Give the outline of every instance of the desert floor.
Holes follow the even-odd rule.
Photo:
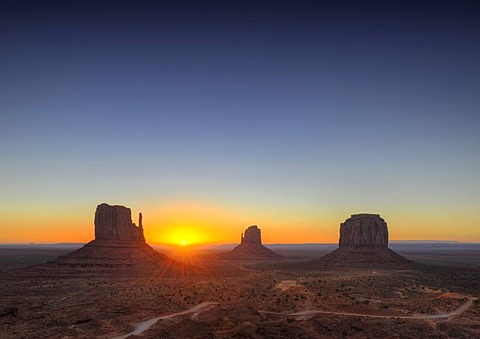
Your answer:
[[[475,268],[422,264],[406,268],[330,268],[311,265],[304,259],[269,262],[243,262],[227,263],[213,260],[198,254],[178,257],[177,260],[200,264],[203,274],[192,274],[187,270],[173,274],[159,270],[148,273],[91,271],[74,274],[69,273],[47,274],[31,269],[2,270],[0,274],[0,338],[93,337],[111,338],[132,335],[157,338],[297,338],[345,337],[360,338],[400,337],[405,338],[432,337],[444,338],[449,337],[471,338],[480,337],[480,270]]]

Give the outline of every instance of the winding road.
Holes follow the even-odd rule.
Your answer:
[[[341,312],[318,310],[308,310],[292,313],[283,313],[267,311],[257,311],[262,314],[269,314],[281,316],[294,317],[298,320],[302,320],[309,319],[319,314],[327,314],[345,316],[351,316],[375,318],[402,319],[412,319],[435,320],[444,321],[449,320],[462,314],[471,307],[473,303],[478,298],[469,297],[468,300],[459,307],[453,311],[448,313],[430,315],[426,314],[404,315],[380,315],[345,312]],[[210,310],[219,304],[215,302],[203,302],[187,310],[167,315],[160,316],[147,320],[136,325],[134,331],[124,335],[113,338],[114,339],[124,339],[132,335],[138,335],[149,329],[153,325],[160,320],[172,319],[173,318],[181,315],[192,314],[192,319],[198,319],[198,315],[205,311]]]
[[[266,314],[271,314],[275,315],[295,317],[298,319],[305,319],[310,318],[318,314],[327,314],[349,316],[367,317],[374,318],[406,319],[440,320],[448,320],[464,313],[468,309],[472,306],[473,302],[476,298],[469,297],[467,301],[454,311],[448,313],[442,314],[429,315],[425,314],[418,314],[406,316],[398,315],[378,315],[357,313],[345,312],[326,311],[320,310],[307,310],[299,312],[291,313],[284,313],[265,311],[259,311],[259,313]]]
[[[200,313],[210,309],[218,304],[215,302],[203,302],[187,310],[167,315],[156,317],[140,323],[136,325],[135,330],[125,335],[116,337],[113,339],[124,339],[132,335],[138,335],[149,329],[153,325],[160,320],[164,320],[173,318],[180,315],[192,314],[192,319],[196,319]]]

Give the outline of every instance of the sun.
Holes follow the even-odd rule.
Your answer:
[[[195,227],[185,226],[181,224],[173,228],[172,226],[168,231],[163,233],[165,238],[158,242],[163,243],[181,247],[186,247],[204,242],[202,236],[199,236],[199,231]]]

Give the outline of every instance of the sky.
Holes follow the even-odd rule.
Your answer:
[[[0,243],[49,242],[86,242],[93,239],[93,219],[96,206],[103,202],[131,207],[134,218],[142,211],[147,241],[154,243],[235,243],[248,225],[260,226],[264,243],[337,243],[340,223],[356,212],[379,213],[388,222],[391,240],[433,239],[480,242],[480,5],[477,1],[171,1],[21,1],[1,1],[0,15]]]

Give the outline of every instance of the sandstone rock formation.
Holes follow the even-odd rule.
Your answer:
[[[142,213],[139,214],[139,225],[138,227],[132,222],[130,209],[126,207],[117,205],[111,206],[103,202],[102,204],[98,205],[95,214],[94,225],[95,223],[95,239],[110,240],[140,241],[145,242],[143,231],[142,218]]]
[[[95,225],[95,239],[85,245],[81,248],[65,256],[60,257],[50,264],[56,266],[60,266],[72,268],[81,268],[99,270],[108,270],[133,271],[145,269],[157,269],[163,266],[171,268],[175,268],[176,262],[168,257],[156,251],[145,242],[143,231],[142,213],[139,214],[139,226],[136,226],[131,219],[131,211],[128,207],[114,205],[113,206],[103,203],[96,208],[94,223]]]
[[[355,214],[340,225],[340,235],[339,246],[361,246],[388,247],[388,230],[386,222],[377,214]]]
[[[337,266],[370,266],[394,264],[396,265],[409,263],[410,261],[388,248],[388,228],[386,222],[377,214],[355,214],[340,225],[340,231],[339,248],[316,261]]]
[[[230,252],[220,255],[224,258],[234,260],[264,260],[281,259],[282,257],[269,249],[262,245],[261,238],[261,231],[257,225],[249,226],[245,231],[245,233],[241,235],[241,244],[237,246]]]
[[[252,243],[261,244],[261,231],[256,224],[246,229],[245,234],[245,236],[242,232],[241,239],[241,244],[246,243]]]

